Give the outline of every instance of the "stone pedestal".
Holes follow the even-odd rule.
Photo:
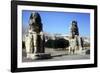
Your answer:
[[[35,59],[48,59],[52,58],[51,55],[52,54],[46,53],[39,53],[35,54]]]
[[[29,53],[31,54],[27,54],[27,58],[35,60],[37,60],[42,59],[40,60],[45,59],[51,59],[52,58],[51,54],[47,53],[35,53],[37,54]]]

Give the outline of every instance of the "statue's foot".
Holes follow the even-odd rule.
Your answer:
[[[27,54],[27,59],[31,58],[30,57],[30,54]]]

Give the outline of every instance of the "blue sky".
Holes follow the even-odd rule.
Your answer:
[[[36,11],[40,14],[43,26],[43,30],[44,32],[55,33],[64,34],[68,35],[65,33],[70,33],[70,28],[69,30],[72,21],[75,20],[78,22],[79,32],[81,36],[90,36],[90,14],[88,13],[82,13],[68,12],[50,12],[38,11]],[[22,27],[23,25],[22,29],[23,27],[23,32],[26,30],[29,24],[29,19],[31,12],[32,12],[34,11],[23,10],[22,13]]]

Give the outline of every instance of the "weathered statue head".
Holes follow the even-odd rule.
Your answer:
[[[30,16],[29,23],[29,29],[31,29],[33,31],[38,33],[42,31],[42,26],[40,14],[37,12],[32,12]]]
[[[76,36],[74,35],[79,35],[78,26],[77,25],[77,21],[72,21],[71,27],[71,31],[72,37],[73,38]]]

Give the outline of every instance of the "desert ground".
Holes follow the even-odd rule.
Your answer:
[[[40,59],[36,60],[32,59],[27,59],[26,56],[25,49],[23,49],[22,54],[22,62],[33,62],[46,61],[54,61],[67,60],[79,60],[90,59],[90,54],[86,54],[86,51],[89,49],[82,51],[82,54],[67,54],[69,53],[65,50],[57,50],[50,48],[45,48],[45,53],[47,53],[51,54],[51,57],[53,58],[44,59]]]

